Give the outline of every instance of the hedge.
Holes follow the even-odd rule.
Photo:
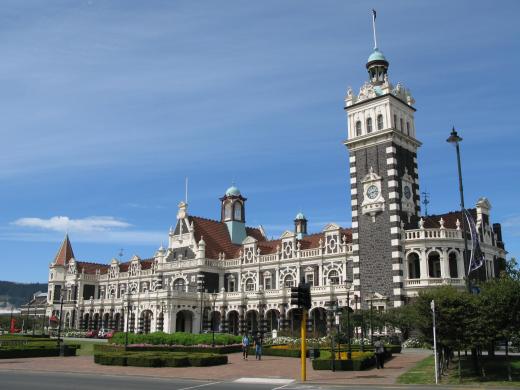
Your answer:
[[[159,353],[149,352],[107,352],[103,353],[94,353],[94,362],[98,364],[107,365],[133,366],[146,367],[172,367],[195,366],[209,366],[227,364],[228,360],[227,356],[221,355],[198,353],[189,354],[173,352],[163,352]]]
[[[262,354],[268,356],[294,357],[297,358],[301,356],[301,352],[300,349],[278,349],[270,347],[263,347],[262,350]],[[307,356],[309,356],[309,350],[307,350]]]
[[[201,334],[197,334],[181,332],[172,333],[156,332],[152,332],[154,333],[142,334],[128,333],[128,343],[133,344],[171,345],[182,345],[186,346],[201,345],[211,345],[213,341],[213,333]],[[215,333],[214,337],[215,345],[231,345],[241,343],[241,336],[237,336],[229,334]],[[112,343],[121,345],[125,343],[126,334],[123,332],[115,334],[110,341]]]
[[[334,361],[334,366],[335,370],[354,371],[358,371],[373,367],[375,364],[375,352],[363,352],[361,356],[354,356],[349,360],[344,359],[340,360],[336,359]],[[331,370],[333,362],[332,362],[330,350],[320,350],[321,354],[319,358],[312,360],[313,369],[318,370]],[[385,354],[385,359],[389,359],[392,355],[392,353],[388,348]],[[341,349],[343,353],[345,350]]]
[[[55,342],[52,343],[31,345],[27,345],[20,347],[4,347],[0,348],[0,359],[24,358],[35,357],[40,357],[59,356],[60,351]],[[76,350],[80,347],[76,345],[64,345],[64,356],[76,356]]]

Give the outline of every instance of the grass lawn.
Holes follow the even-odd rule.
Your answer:
[[[431,384],[435,383],[434,368],[434,359],[433,355],[426,358],[419,362],[407,372],[403,374],[397,379],[397,383],[402,384]]]
[[[500,356],[490,357],[484,356],[481,362],[486,376],[484,378],[474,373],[472,361],[470,356],[466,357],[461,356],[462,384],[476,384],[480,383],[488,385],[513,386],[520,387],[520,357],[516,356],[511,357],[512,382],[508,382],[507,371],[507,362],[504,356]],[[457,362],[455,359],[448,376],[442,383],[455,384],[459,384],[459,380],[457,366]]]
[[[77,356],[84,356],[93,355],[94,353],[94,346],[97,342],[89,341],[75,341],[77,340],[71,341],[67,341],[66,339],[65,344],[71,344],[80,345],[80,349],[77,350],[76,353]]]
[[[480,384],[485,385],[509,386],[520,387],[520,357],[516,356],[511,358],[512,374],[512,382],[507,381],[507,367],[505,357],[501,356],[489,357],[483,356],[482,363],[486,376],[485,378],[475,374],[472,363],[471,356],[465,357],[461,355],[461,362],[462,384],[467,385],[476,385]],[[435,383],[434,374],[434,357],[430,356],[416,364],[416,365],[397,379],[397,383],[404,384],[431,384]],[[447,376],[442,376],[440,383],[444,384],[459,385],[458,368],[456,357],[451,365]]]

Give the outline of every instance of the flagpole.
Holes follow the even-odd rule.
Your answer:
[[[377,49],[378,45],[377,47],[376,29],[376,22],[375,24],[376,17],[376,13],[375,9],[372,9],[373,28],[373,30],[374,46],[374,50]]]

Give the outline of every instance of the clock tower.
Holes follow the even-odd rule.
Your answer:
[[[362,302],[372,299],[382,302],[388,307],[397,307],[404,304],[403,273],[403,259],[404,235],[403,230],[407,225],[416,224],[420,210],[419,185],[417,163],[417,149],[421,144],[416,138],[416,131],[414,121],[414,100],[409,90],[400,83],[393,85],[388,78],[389,63],[381,51],[376,47],[368,59],[366,66],[369,77],[356,95],[349,87],[345,101],[345,107],[348,117],[348,137],[345,143],[349,152],[353,245],[353,284],[356,295],[360,296]]]

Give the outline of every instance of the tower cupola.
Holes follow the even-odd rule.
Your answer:
[[[366,66],[369,75],[369,79],[372,85],[377,86],[383,84],[387,76],[389,64],[382,52],[376,47],[368,59]]]
[[[295,232],[297,236],[297,238],[301,240],[303,237],[307,235],[307,220],[303,213],[299,212],[296,216],[294,221],[295,225]]]
[[[220,198],[221,202],[221,221],[227,225],[232,242],[236,244],[241,244],[246,237],[245,220],[245,203],[247,199],[242,196],[240,190],[234,185],[233,185],[227,189],[224,196]]]

